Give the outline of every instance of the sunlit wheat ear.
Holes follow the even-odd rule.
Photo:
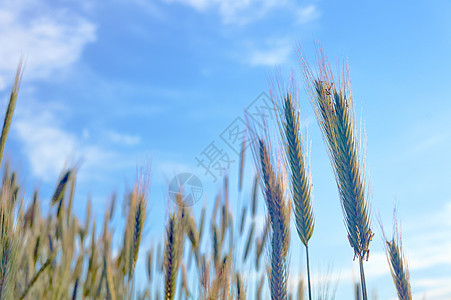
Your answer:
[[[5,146],[10,127],[16,104],[18,96],[20,85],[22,79],[23,73],[23,62],[24,61],[20,60],[17,70],[15,79],[8,106],[5,116],[1,135],[0,142],[0,167],[2,160]]]
[[[148,196],[140,195],[140,198],[137,203],[135,209],[135,218],[133,239],[131,255],[132,255],[131,260],[133,265],[132,266],[131,274],[133,274],[136,263],[138,256],[139,248],[146,215],[147,197]]]
[[[394,231],[391,239],[388,239],[385,234],[381,221],[379,219],[379,225],[380,225],[383,236],[387,258],[388,263],[390,267],[391,274],[395,285],[399,299],[404,300],[412,300],[410,281],[409,271],[406,259],[403,252],[402,239],[401,235],[398,229],[398,225],[396,215],[396,209],[394,215]]]
[[[399,245],[395,239],[390,240],[392,241],[387,241],[386,245],[389,258],[389,261],[392,275],[397,291],[399,299],[412,299],[410,286],[409,279],[409,273],[406,261],[405,260],[402,249],[402,245]]]
[[[192,247],[196,250],[199,246],[200,241],[199,234],[197,230],[197,229],[194,218],[193,217],[190,213],[187,217],[185,229],[187,235],[191,242]]]
[[[165,257],[164,261],[165,277],[165,299],[173,299],[175,295],[176,281],[178,269],[179,260],[178,247],[177,224],[177,220],[175,215],[171,215],[167,227],[167,231],[165,245]]]
[[[63,173],[63,174],[59,180],[58,184],[54,193],[52,199],[51,203],[53,204],[60,203],[63,198],[64,194],[65,191],[70,179],[70,177],[73,171],[70,169]]]
[[[324,55],[320,53],[319,76],[313,76],[308,68],[307,64],[303,61],[303,70],[309,86],[317,118],[328,146],[329,152],[339,191],[350,244],[354,249],[356,256],[365,258],[369,250],[369,244],[373,235],[370,225],[368,194],[366,186],[365,165],[365,158],[359,145],[357,130],[353,113],[353,104],[349,80],[346,76],[340,79],[343,83],[339,86],[334,81],[330,67]],[[346,68],[342,73],[346,75]]]
[[[327,145],[338,188],[349,241],[355,255],[359,260],[363,299],[368,300],[363,268],[363,260],[368,258],[370,242],[373,236],[370,226],[369,201],[365,172],[365,162],[364,151],[359,148],[359,141],[353,111],[353,104],[349,81],[346,67],[343,72],[344,76],[338,82],[334,81],[331,69],[323,53],[319,52],[318,76],[313,75],[308,65],[301,55],[301,65],[314,107],[317,119],[322,131],[324,139]]]
[[[172,214],[170,215],[166,231],[165,247],[164,260],[165,290],[165,299],[170,300],[174,299],[176,287],[176,282],[177,276],[183,253],[183,231],[184,215],[183,207],[179,207],[177,213]]]
[[[129,277],[133,278],[134,271],[137,259],[138,259],[139,250],[142,234],[146,216],[149,182],[150,178],[148,170],[141,170],[137,177],[135,187],[133,193],[133,197],[135,198],[131,203],[130,208],[134,214],[133,219],[133,224],[132,228],[133,232],[132,238],[130,241],[130,264]]]
[[[137,202],[136,185],[133,190],[127,195],[126,199],[128,206],[128,212],[126,222],[126,226],[124,231],[123,246],[121,255],[122,257],[122,272],[124,276],[131,276],[131,272],[133,264],[132,260],[133,254],[133,245],[135,222],[135,210]]]

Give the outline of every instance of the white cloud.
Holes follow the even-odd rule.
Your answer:
[[[293,46],[292,42],[288,39],[268,39],[264,44],[259,46],[255,45],[249,46],[249,51],[245,61],[253,66],[269,66],[274,67],[274,66],[283,64],[287,62],[291,56],[293,50]]]
[[[190,6],[191,6],[197,10],[201,10],[200,11],[204,10],[209,6],[216,4],[217,1],[199,0],[165,0],[168,2],[178,2],[185,5]]]
[[[301,6],[294,1],[286,0],[268,0],[264,1],[258,0],[166,0],[166,2],[172,3],[176,2],[188,6],[190,6],[196,10],[201,12],[216,11],[221,17],[222,22],[226,24],[235,24],[242,25],[261,18],[265,17],[267,14],[276,9],[286,9],[291,12],[295,12],[296,16],[299,20],[298,23],[304,24],[312,21],[318,17],[319,13],[314,5],[309,5],[305,7]]]
[[[257,50],[253,51],[250,55],[250,63],[255,66],[273,66],[282,64],[286,62],[291,52],[290,47],[284,46],[279,47],[275,47],[271,49],[261,50]]]
[[[24,144],[24,151],[30,162],[33,174],[47,181],[55,177],[63,167],[71,152],[75,149],[76,143],[76,138],[72,135],[68,134],[56,126],[54,116],[48,112],[43,112],[38,115],[27,114],[27,116],[21,117],[17,116],[14,123],[13,127],[17,132],[19,138]]]
[[[12,127],[14,134],[22,144],[22,150],[29,162],[32,174],[37,177],[47,182],[54,180],[65,166],[69,166],[74,163],[81,162],[81,171],[79,175],[80,179],[92,178],[98,174],[104,172],[106,168],[113,168],[118,165],[114,162],[125,160],[119,159],[119,154],[108,149],[99,144],[89,143],[85,134],[80,133],[80,136],[65,129],[63,120],[69,117],[67,110],[60,105],[49,103],[43,104],[28,100],[23,97],[22,102],[24,104],[17,108]]]
[[[20,4],[7,0],[0,5],[0,91],[4,89],[8,81],[12,81],[20,56],[24,56],[26,64],[26,74],[25,79],[45,79],[54,76],[56,72],[64,69],[78,60],[86,44],[95,41],[96,37],[94,24],[66,9],[49,8],[38,1],[33,0]]]
[[[110,130],[106,132],[107,137],[113,142],[122,144],[127,145],[129,146],[138,144],[141,140],[140,136],[125,134]]]
[[[298,24],[304,24],[309,23],[313,21],[318,18],[320,14],[316,6],[314,5],[309,5],[305,7],[301,7],[297,10]]]
[[[451,281],[451,277],[447,277],[439,278],[424,278],[412,281],[411,286],[415,289],[419,289],[421,288],[426,290],[418,293],[418,294],[424,296],[424,298],[433,300],[444,299],[448,299],[451,294],[451,287],[449,284]]]

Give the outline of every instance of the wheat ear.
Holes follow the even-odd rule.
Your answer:
[[[170,215],[168,223],[165,244],[164,262],[165,280],[165,299],[170,300],[174,299],[176,287],[176,280],[177,276],[183,253],[184,223],[184,214],[183,207],[179,207],[179,211]],[[179,193],[176,197],[182,197]]]
[[[365,157],[359,153],[359,142],[356,134],[357,130],[352,110],[353,106],[349,80],[347,76],[343,76],[341,85],[336,85],[329,65],[323,53],[319,51],[319,76],[313,76],[305,60],[301,56],[302,70],[309,87],[318,122],[322,130],[323,136],[327,144],[338,188],[347,231],[350,244],[354,251],[354,256],[359,258],[361,281],[363,300],[367,300],[367,296],[363,264],[364,258],[368,259],[369,251],[369,244],[373,236],[370,225],[368,194],[365,184]],[[343,74],[347,74],[346,67]]]
[[[272,299],[287,299],[287,280],[288,274],[286,258],[289,245],[289,220],[290,214],[289,207],[284,198],[283,182],[280,175],[276,175],[265,141],[259,138],[259,148],[258,150],[261,168],[259,170],[262,180],[263,178],[262,186],[264,193],[272,228],[271,237],[271,266],[270,277],[271,295]]]
[[[397,220],[396,215],[396,209],[394,212],[394,230],[391,239],[387,238],[383,229],[380,219],[379,222],[383,236],[387,258],[393,280],[397,291],[398,297],[401,300],[412,300],[410,281],[409,271],[406,259],[403,252],[402,239],[401,234],[399,233]]]
[[[293,91],[288,93],[283,97],[281,103],[277,103],[273,96],[273,104],[278,107],[279,115],[279,125],[284,148],[288,164],[287,168],[289,171],[291,186],[291,195],[293,202],[293,209],[295,217],[295,221],[297,232],[301,240],[305,247],[306,252],[307,272],[309,299],[312,300],[310,278],[310,271],[308,243],[313,233],[314,223],[311,199],[311,182],[306,162],[301,139],[300,119],[298,105],[293,104],[293,97],[297,94]]]
[[[9,130],[14,112],[16,103],[23,74],[22,71],[23,62],[20,60],[17,70],[16,75],[7,110],[5,114],[4,122],[1,135],[0,142],[0,167],[3,156],[5,146]]]

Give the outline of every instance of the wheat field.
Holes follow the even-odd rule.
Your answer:
[[[311,279],[310,257],[315,256],[315,252],[309,252],[309,241],[315,238],[315,211],[312,203],[313,183],[309,161],[308,141],[301,130],[299,107],[299,95],[296,83],[287,85],[279,81],[270,94],[275,109],[277,124],[271,124],[264,120],[265,128],[258,127],[248,118],[247,123],[248,133],[240,154],[240,169],[237,177],[225,176],[210,216],[204,206],[199,216],[195,216],[191,207],[180,205],[172,207],[165,226],[164,240],[152,245],[146,255],[146,284],[144,289],[135,287],[137,260],[141,249],[147,213],[151,171],[144,166],[138,173],[132,188],[124,195],[125,227],[122,233],[116,231],[111,221],[116,212],[116,198],[112,199],[105,211],[102,225],[91,217],[91,203],[87,201],[85,221],[81,222],[72,210],[78,167],[72,166],[62,171],[51,199],[42,199],[36,189],[32,199],[25,199],[23,186],[19,185],[16,172],[12,170],[9,161],[2,162],[3,172],[0,209],[1,235],[0,253],[1,257],[0,299],[284,299],[334,299],[333,287],[317,288]],[[359,264],[359,279],[355,286],[355,299],[369,299],[365,275],[365,262],[371,260],[370,251],[373,232],[371,202],[365,165],[365,149],[362,150],[346,66],[335,76],[323,52],[319,51],[315,72],[300,53],[300,65],[305,85],[309,91],[318,124],[321,129],[335,177],[347,236],[341,237],[349,241],[350,251]],[[403,250],[400,231],[396,230],[391,237],[382,236],[386,247],[387,261],[399,299],[412,299],[408,266]],[[4,121],[1,137],[0,158],[2,158],[16,103],[20,103],[19,90],[24,68],[19,64]],[[288,260],[292,243],[301,243],[306,250],[302,255],[306,267],[295,289],[288,287],[288,279],[292,274]],[[243,182],[253,182],[252,192],[239,207],[229,199],[229,183],[236,179],[241,193]],[[255,178],[244,180],[244,159],[252,159],[256,171]],[[257,227],[258,201],[264,201],[266,220],[262,230]],[[42,201],[49,201],[51,208],[47,215],[41,211]],[[113,238],[118,236],[123,242],[117,250],[112,244]],[[290,231],[296,231],[299,240],[290,240]]]

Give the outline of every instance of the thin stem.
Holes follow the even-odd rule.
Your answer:
[[[308,245],[305,246],[306,252],[307,268],[307,272],[308,286],[309,300],[312,300],[311,291],[310,274],[309,262],[309,258]]]
[[[363,300],[367,300],[368,299],[367,296],[366,285],[364,272],[363,263],[363,256],[359,257],[360,271],[361,280],[362,296]]]
[[[53,260],[49,258],[41,267],[39,271],[35,274],[31,281],[28,285],[25,290],[22,294],[20,298],[20,300],[24,299],[27,295],[30,290],[33,286],[42,273],[46,270],[47,267],[49,267],[52,261]]]

